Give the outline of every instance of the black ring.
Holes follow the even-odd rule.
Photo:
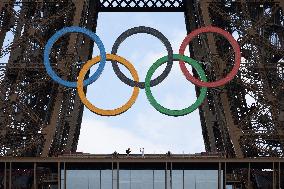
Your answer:
[[[163,81],[168,75],[171,70],[173,63],[173,50],[171,45],[168,39],[159,31],[153,28],[142,26],[138,26],[140,27],[135,27],[127,30],[120,35],[116,40],[113,46],[111,54],[116,54],[119,46],[126,38],[139,33],[144,33],[149,34],[159,39],[165,46],[168,52],[168,60],[167,65],[163,73],[156,78],[152,80],[151,79],[150,86],[152,87],[157,85]],[[115,73],[121,81],[122,81],[126,84],[133,87],[138,87],[142,89],[146,88],[145,87],[145,82],[137,82],[130,79],[123,74],[120,69],[116,61],[111,61]]]

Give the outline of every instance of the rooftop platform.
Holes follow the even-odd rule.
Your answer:
[[[36,158],[34,157],[0,157],[0,188],[7,189],[18,188],[25,184],[29,188],[76,189],[92,188],[99,189],[139,189],[143,188],[152,189],[186,189],[205,188],[210,189],[245,188],[268,188],[284,188],[284,158],[254,158],[236,159],[226,158],[219,154],[210,154],[206,153],[196,154],[146,154],[143,156],[140,154],[92,154],[77,153],[73,154],[67,154],[57,157]]]
[[[165,154],[144,154],[144,157],[140,154],[129,154],[131,155],[123,154],[99,154],[77,153],[72,154],[67,154],[61,155],[57,157],[0,157],[0,162],[83,162],[141,162],[198,162],[203,163],[210,162],[224,162],[222,163],[229,162],[284,162],[284,158],[271,157],[263,158],[245,158],[241,159],[233,158],[227,158],[221,154],[208,154],[204,153],[198,154],[169,154],[171,155]]]

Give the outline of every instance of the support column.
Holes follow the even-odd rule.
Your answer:
[[[248,189],[251,189],[251,165],[249,161],[248,166]]]
[[[66,171],[66,162],[64,162],[64,189],[67,189],[67,185],[66,187],[67,183],[66,178],[67,180]]]
[[[35,161],[34,164],[34,180],[33,181],[34,189],[37,189],[37,178],[36,180],[37,176],[37,170],[36,172],[37,167],[37,163]]]
[[[7,162],[5,162],[4,169],[4,189],[7,189],[7,185],[6,187],[7,183]]]
[[[9,189],[12,189],[12,162],[9,162]]]
[[[77,144],[79,137],[78,127],[80,127],[84,106],[81,101],[81,100],[78,95],[76,95],[74,105],[73,111],[67,119],[70,119],[70,122],[75,123],[69,130],[68,139],[65,152],[72,151],[70,152],[76,151]],[[94,1],[90,0],[88,3],[88,14],[86,28],[94,32],[96,31],[97,22],[98,16],[99,5],[98,1]],[[94,45],[94,43],[90,38],[86,38],[84,45],[81,48],[80,54],[84,61],[90,60],[92,58],[92,54]],[[75,116],[78,114],[78,110],[81,111],[80,116]]]
[[[229,100],[227,94],[227,90],[223,89],[223,92],[221,92],[220,97],[220,103],[222,103],[222,111],[220,114],[224,119],[225,124],[227,128],[226,129],[228,132],[234,148],[234,152],[236,157],[239,158],[243,158],[243,154],[240,146],[239,141],[241,135],[241,131],[234,123],[233,116],[231,112],[231,109]],[[207,26],[212,25],[211,16],[210,18],[209,11],[209,1],[205,0],[200,2],[201,14],[203,21],[204,25]],[[211,52],[211,53],[215,54],[219,54],[218,50],[217,49],[216,42],[212,34],[208,34],[208,45]],[[223,69],[217,69],[225,66],[223,60],[219,58],[218,61],[218,65],[212,65],[213,67],[216,66],[214,70],[214,71],[217,76],[221,76],[223,71]]]
[[[183,177],[183,189],[185,189],[185,177],[184,172],[185,174],[184,169],[184,167],[182,171]]]
[[[61,166],[60,162],[57,163],[58,173],[57,171],[58,177],[58,189],[61,189]]]
[[[216,152],[218,151],[216,145],[216,139],[213,130],[216,119],[214,115],[209,108],[208,99],[207,97],[200,108],[199,106],[199,112],[200,116],[203,135],[205,146],[206,151],[211,152]],[[189,1],[185,1],[185,8],[186,6],[185,15],[185,21],[187,29],[187,33],[189,33],[198,28],[201,27],[199,22],[198,15],[198,5],[196,1],[192,0],[187,0]],[[200,47],[197,40],[193,40],[190,46],[189,46],[191,57],[192,57],[197,60],[203,57],[206,52],[202,49]],[[195,72],[193,72],[195,77],[198,77],[198,74]],[[198,91],[198,87],[196,87],[196,92],[197,90]],[[197,93],[199,96],[198,92]]]
[[[272,180],[273,184],[273,189],[276,189],[276,180],[275,182],[276,178],[275,173],[276,175],[275,168],[275,162],[273,162],[273,179],[272,177],[273,181]]]
[[[221,185],[222,181],[221,172],[222,166],[220,161],[218,164],[218,189],[221,189]]]
[[[278,165],[278,172],[279,172],[278,176],[279,188],[281,187],[281,164],[279,160]]]
[[[119,162],[117,162],[117,189],[119,189],[119,170],[120,170],[119,166]]]
[[[54,138],[59,115],[61,114],[61,117],[63,113],[61,109],[62,107],[62,103],[64,100],[64,90],[63,86],[60,86],[57,95],[54,105],[50,121],[50,123],[44,127],[43,131],[45,140],[43,150],[41,156],[45,157],[49,156],[51,145]],[[83,12],[85,1],[78,1],[77,3],[73,2],[75,5],[75,9],[72,24],[76,26],[80,25],[81,21],[81,16]],[[67,53],[70,54],[74,51],[73,48],[76,44],[76,40],[77,38],[75,34],[71,34],[70,37]],[[66,75],[65,78],[66,80]]]
[[[223,177],[223,189],[226,189],[227,180],[226,175],[227,177],[227,162],[224,162],[224,166]]]
[[[172,172],[172,162],[170,162],[170,189],[174,188],[173,187],[173,178],[172,175],[173,177]]]
[[[167,162],[165,162],[166,166],[165,167],[165,189],[168,189],[168,180],[167,182],[168,178],[167,180],[168,175],[167,177],[168,167]]]

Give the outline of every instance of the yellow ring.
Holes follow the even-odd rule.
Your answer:
[[[139,87],[134,87],[134,89],[131,97],[128,101],[127,103],[120,107],[112,110],[106,110],[95,107],[87,98],[84,92],[83,87],[83,81],[85,77],[86,74],[92,66],[99,62],[100,62],[100,56],[97,56],[90,60],[86,62],[86,63],[80,71],[77,83],[77,87],[79,96],[83,104],[91,111],[99,115],[104,116],[115,116],[120,114],[128,110],[135,102],[138,96],[139,91]],[[139,82],[139,79],[138,74],[134,67],[130,62],[123,58],[117,55],[109,54],[107,54],[106,57],[107,60],[113,60],[118,62],[126,67],[130,72],[134,80],[134,81]]]

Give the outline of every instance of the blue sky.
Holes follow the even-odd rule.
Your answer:
[[[85,107],[83,118],[80,137],[77,151],[89,153],[111,153],[115,151],[121,153],[125,153],[125,149],[130,147],[133,153],[139,153],[139,147],[145,147],[145,153],[165,153],[169,151],[176,153],[196,153],[204,151],[204,147],[200,123],[198,110],[188,115],[181,117],[169,117],[158,112],[151,106],[146,97],[145,90],[141,89],[136,102],[128,111],[118,116],[112,117],[105,117],[94,114]],[[183,13],[100,13],[98,18],[97,35],[99,35],[105,46],[107,53],[110,53],[113,43],[120,34],[131,27],[140,26],[147,26],[155,28],[162,32],[170,41],[173,47],[174,53],[178,53],[179,46],[186,35],[186,31]],[[166,49],[160,41],[154,37],[146,34],[137,34],[124,41],[119,47],[118,54],[131,62],[135,67],[139,75],[140,81],[144,81],[147,71],[154,62],[159,58],[167,54]],[[88,87],[87,98],[98,107],[106,109],[112,109],[122,105],[126,102],[131,95],[133,88],[126,85],[118,79],[113,70],[110,62],[107,62],[104,72],[99,79]],[[169,108],[181,109],[190,105],[196,100],[194,85],[187,81],[180,70],[177,62],[174,62],[174,66],[168,77],[160,84],[151,88],[156,99],[163,105]],[[128,77],[130,77],[129,71],[122,66],[119,66]],[[162,66],[155,72],[154,77],[160,74],[164,67]],[[98,56],[98,48],[95,46],[93,55]],[[97,68],[94,65],[92,72]]]

